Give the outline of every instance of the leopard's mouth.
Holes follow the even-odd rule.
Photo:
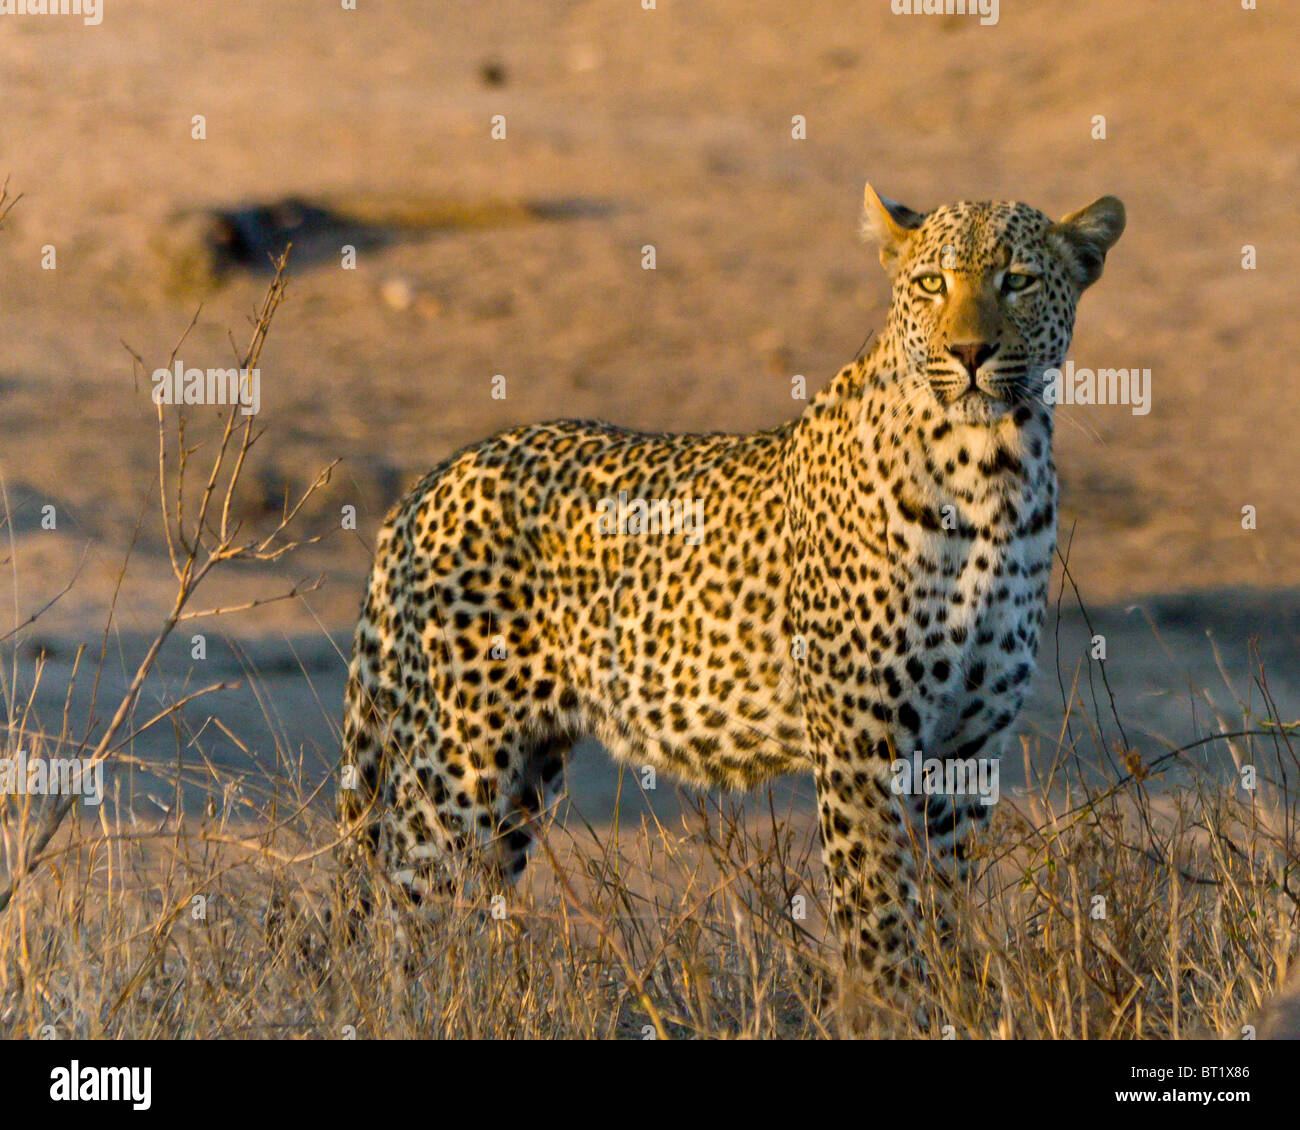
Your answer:
[[[948,414],[957,422],[974,425],[993,424],[1012,408],[1011,400],[995,391],[976,384],[972,384],[946,399],[941,396]]]
[[[958,382],[950,379],[941,381],[931,380],[931,387],[937,399],[946,407],[983,401],[998,402],[1006,399],[1001,393],[976,380]]]
[[[1034,384],[1023,371],[1018,369],[1011,372],[980,373],[976,379],[954,379],[952,374],[946,372],[943,379],[930,379],[932,392],[942,408],[964,419],[974,416],[989,420],[996,419],[1034,396]]]

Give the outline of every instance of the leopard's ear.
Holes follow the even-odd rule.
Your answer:
[[[1127,220],[1123,203],[1115,196],[1104,196],[1088,206],[1067,216],[1047,229],[1047,238],[1065,261],[1081,287],[1088,287],[1100,277],[1106,254],[1122,235]]]
[[[901,254],[907,242],[924,221],[924,216],[899,203],[878,195],[871,185],[867,183],[864,194],[864,209],[861,227],[863,239],[878,245],[880,260],[888,273],[894,274]]]

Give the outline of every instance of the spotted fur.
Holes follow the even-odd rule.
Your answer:
[[[376,860],[417,898],[439,883],[449,855],[477,854],[504,880],[523,871],[538,816],[562,788],[564,756],[579,735],[595,735],[617,758],[698,784],[744,789],[795,770],[814,774],[834,916],[850,975],[878,996],[903,983],[906,925],[923,861],[949,879],[963,877],[969,836],[988,816],[976,797],[902,798],[890,788],[892,761],[920,750],[928,757],[998,757],[1033,674],[1056,538],[1052,410],[1042,395],[1045,369],[1064,363],[1078,300],[1124,227],[1123,205],[1109,196],[1058,223],[1022,203],[957,203],[920,215],[867,189],[865,226],[894,282],[888,321],[869,352],[835,376],[794,422],[754,435],[660,435],[573,420],[511,429],[458,452],[427,474],[390,514],[382,530],[351,657],[343,750],[357,787],[341,790],[341,816]],[[621,491],[624,499],[702,504],[702,529],[635,532],[606,520]]]

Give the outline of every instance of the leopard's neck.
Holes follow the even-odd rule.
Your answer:
[[[1054,507],[1056,489],[1051,408],[1035,399],[1016,406],[990,425],[952,424],[931,397],[922,374],[909,370],[888,334],[867,353],[839,372],[812,400],[793,430],[794,441],[802,448],[800,459],[826,459],[840,468],[848,491],[879,496],[888,508],[912,512],[917,506],[942,514],[944,506],[953,506],[962,523],[1012,525],[1025,510],[1044,503]]]

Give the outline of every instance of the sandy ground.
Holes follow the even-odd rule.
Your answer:
[[[1300,264],[1292,191],[1299,171],[1295,11],[1141,0],[1004,2],[995,27],[967,17],[894,17],[886,3],[661,0],[652,12],[631,1],[451,4],[366,0],[355,13],[299,0],[255,0],[219,9],[149,0],[108,0],[102,26],[52,17],[0,19],[0,176],[24,194],[0,240],[0,470],[12,518],[3,617],[20,623],[77,576],[77,584],[24,636],[19,683],[40,649],[52,657],[38,696],[44,718],[56,717],[75,646],[98,642],[121,564],[143,513],[118,607],[109,672],[128,662],[171,594],[156,510],[156,447],[149,385],[123,345],[161,366],[203,301],[180,356],[190,365],[227,365],[267,279],[236,276],[213,290],[176,283],[172,215],[190,209],[286,197],[566,202],[554,218],[450,230],[363,251],[351,272],[329,257],[296,271],[262,361],[262,438],[240,503],[254,525],[334,458],[343,461],[303,522],[322,541],[274,569],[241,569],[214,580],[208,603],[239,603],[320,574],[320,591],[214,625],[207,666],[191,664],[187,636],[166,657],[171,683],[220,679],[240,647],[257,658],[285,747],[330,760],[345,647],[379,520],[403,487],[457,446],[515,422],[570,415],[677,431],[755,429],[793,416],[791,376],[803,373],[814,390],[856,352],[886,311],[885,277],[855,236],[863,181],[922,210],[952,198],[1017,198],[1060,214],[1112,192],[1127,202],[1130,227],[1082,308],[1073,354],[1078,365],[1151,369],[1150,414],[1119,406],[1062,408],[1059,453],[1072,574],[1110,633],[1111,676],[1144,753],[1197,736],[1214,720],[1194,695],[1205,687],[1228,712],[1249,689],[1251,639],[1258,638],[1283,716],[1300,716],[1300,511],[1294,284]],[[1059,734],[1060,700],[1048,652],[1027,728]],[[262,706],[239,698],[207,711],[257,731]],[[594,758],[574,774],[606,808],[611,779]],[[1082,653],[1077,616],[1065,620],[1067,671]],[[1226,689],[1206,632],[1211,632],[1236,693]],[[358,531],[340,528],[341,507],[357,507]],[[57,529],[41,529],[43,506],[56,506]],[[657,270],[641,269],[644,245],[656,247]],[[492,115],[505,115],[506,139],[491,138]],[[493,375],[506,376],[506,399],[491,398]],[[1256,248],[1257,270],[1241,269],[1246,244]],[[807,119],[806,140],[791,137],[793,116]],[[1242,507],[1255,507],[1257,529],[1242,529]],[[205,116],[206,139],[192,138],[193,115]],[[1163,620],[1164,650],[1145,619]],[[52,244],[58,269],[40,266]]]

